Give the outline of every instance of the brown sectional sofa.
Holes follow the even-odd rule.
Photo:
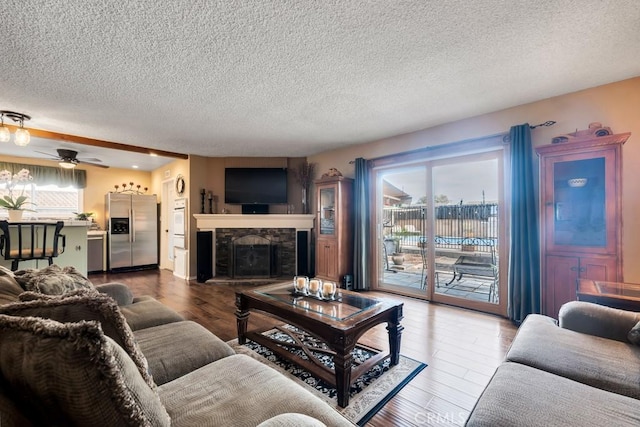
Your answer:
[[[43,424],[86,425],[261,426],[349,426],[353,425],[320,399],[295,382],[248,356],[236,354],[232,348],[197,323],[185,320],[177,313],[150,297],[135,298],[125,285],[114,283],[95,286],[95,290],[70,292],[60,297],[48,297],[28,292],[16,281],[11,272],[0,270],[0,415],[3,425],[39,425]],[[120,322],[127,326],[118,332],[111,324]],[[79,310],[75,306],[83,301],[85,305]]]
[[[634,333],[640,333],[640,313],[620,310],[589,303],[574,301],[564,305],[559,312],[559,324],[552,318],[540,315],[529,315],[520,327],[503,363],[497,370],[477,402],[467,421],[466,426],[606,426],[640,426],[640,343]]]

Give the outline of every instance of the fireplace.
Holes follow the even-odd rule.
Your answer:
[[[254,235],[248,235],[233,240],[230,252],[231,257],[230,264],[231,266],[230,273],[231,278],[266,278],[278,276],[280,268],[278,244],[265,237]]]
[[[242,255],[250,268],[254,270],[249,274],[266,278],[288,278],[297,275],[309,275],[309,267],[312,256],[311,248],[312,244],[310,236],[314,225],[314,214],[254,214],[250,215],[232,214],[195,214],[196,224],[199,231],[213,231],[214,238],[213,242],[214,278],[231,278],[235,276],[236,250],[233,245],[234,241],[238,243],[253,245],[254,252],[245,253],[245,248],[241,250]],[[258,258],[266,257],[266,249],[256,247],[256,245],[265,245],[269,245],[270,268],[268,272],[263,267],[259,270],[256,263]],[[257,239],[250,243],[240,239],[245,236],[258,236],[267,240]]]
[[[296,275],[296,229],[262,229],[258,228],[248,229],[241,229],[217,229],[215,245],[216,251],[216,268],[217,276],[224,276],[232,278],[274,278],[282,276],[288,277]]]

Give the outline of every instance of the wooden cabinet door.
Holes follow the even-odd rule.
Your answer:
[[[542,295],[542,302],[543,314],[556,318],[558,317],[558,311],[563,304],[577,299],[576,289],[580,266],[580,260],[578,257],[564,256],[546,256],[546,269],[545,280]]]
[[[580,278],[589,279],[596,281],[617,282],[617,260],[614,258],[603,258],[581,257],[580,260]]]
[[[337,245],[334,240],[322,239],[318,241],[317,246],[318,252],[317,257],[316,276],[327,279],[334,280],[338,280],[338,258]]]

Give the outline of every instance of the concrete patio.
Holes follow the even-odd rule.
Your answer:
[[[448,256],[436,256],[436,293],[449,295],[461,298],[487,302],[490,298],[490,291],[493,280],[487,277],[465,275],[459,280],[453,280],[453,265],[457,258],[455,254]],[[422,258],[420,254],[410,252],[404,253],[405,261],[400,265],[394,265],[390,258],[388,268],[384,273],[384,282],[391,285],[421,289],[427,272],[423,269]],[[497,303],[499,297],[493,296],[490,302]]]

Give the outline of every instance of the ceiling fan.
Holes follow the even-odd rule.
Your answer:
[[[63,168],[67,169],[71,169],[80,163],[84,164],[91,165],[103,168],[108,168],[109,166],[100,164],[94,162],[101,162],[101,160],[96,158],[77,158],[78,152],[73,150],[60,148],[56,150],[58,152],[57,156],[52,154],[43,152],[37,151],[38,153],[45,154],[59,161],[59,165]]]

